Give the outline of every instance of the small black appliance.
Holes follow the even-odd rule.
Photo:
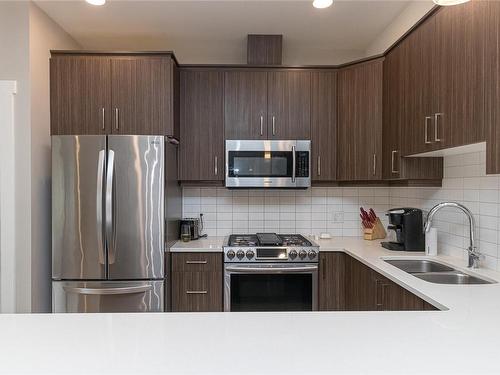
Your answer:
[[[389,230],[394,230],[396,235],[396,241],[388,242],[382,242],[382,246],[387,249],[397,251],[425,251],[425,237],[423,219],[423,214],[422,210],[415,208],[395,208],[389,210],[387,213],[390,225],[388,227]]]

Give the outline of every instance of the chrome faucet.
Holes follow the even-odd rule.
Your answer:
[[[443,202],[438,204],[431,209],[428,214],[427,219],[425,226],[425,232],[429,231],[431,227],[433,218],[436,213],[441,209],[447,207],[453,207],[457,208],[463,212],[468,217],[469,223],[469,235],[470,243],[467,249],[468,255],[468,268],[478,268],[481,254],[477,250],[475,243],[475,221],[473,216],[469,209],[462,205],[458,203],[454,202]]]

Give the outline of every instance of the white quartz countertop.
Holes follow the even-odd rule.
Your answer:
[[[222,248],[224,243],[225,237],[209,237],[207,238],[201,238],[197,240],[193,240],[188,242],[178,241],[170,248],[170,252],[222,252]]]
[[[445,311],[395,312],[314,312],[286,313],[234,313],[88,314],[0,315],[0,374],[277,374],[500,374],[500,284],[482,285],[438,285],[420,280],[384,262],[380,257],[423,256],[423,253],[403,254],[382,249],[378,242],[368,242],[353,237],[318,241],[322,251],[344,251]],[[463,268],[465,261],[439,256],[437,260]],[[499,281],[500,274],[485,269],[472,272]]]

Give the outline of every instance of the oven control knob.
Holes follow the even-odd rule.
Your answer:
[[[251,259],[255,256],[255,252],[252,250],[248,250],[246,253],[246,257],[249,259]]]
[[[311,260],[315,258],[317,254],[316,251],[312,250],[310,250],[308,254],[309,259],[311,259]]]
[[[233,259],[235,257],[235,253],[234,250],[231,250],[227,251],[227,256],[229,259]]]
[[[299,253],[299,255],[300,259],[304,259],[307,255],[307,252],[305,250],[301,250]]]
[[[292,260],[296,258],[298,255],[297,251],[295,250],[291,250],[289,253],[290,260],[291,258]]]
[[[238,250],[236,254],[237,258],[241,260],[245,256],[245,252],[242,250]]]

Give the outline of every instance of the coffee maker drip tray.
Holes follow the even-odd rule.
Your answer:
[[[381,246],[389,250],[396,251],[405,251],[405,247],[404,244],[399,243],[395,242],[381,242]]]

